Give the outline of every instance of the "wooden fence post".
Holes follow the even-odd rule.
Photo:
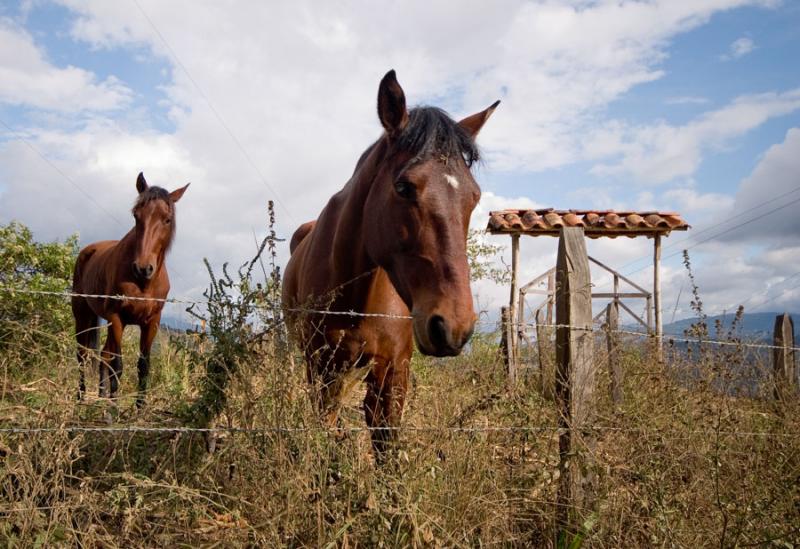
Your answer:
[[[516,381],[517,361],[519,355],[517,334],[518,330],[517,308],[518,288],[519,250],[519,234],[512,234],[512,261],[511,282],[510,297],[508,315],[510,330],[510,335],[508,355],[509,356],[508,365],[509,383],[513,386]]]
[[[548,275],[547,281],[547,285],[548,299],[546,307],[547,314],[546,319],[546,323],[549,325],[553,324],[553,315],[555,284],[555,272],[553,272]]]
[[[508,369],[508,339],[507,335],[508,331],[508,308],[502,305],[501,309],[500,322],[500,337],[499,348],[502,359],[507,371]]]
[[[501,348],[506,368],[508,386],[512,387],[516,384],[517,374],[516,362],[514,355],[514,342],[513,338],[514,332],[514,327],[512,321],[512,308],[504,306],[501,309]]]
[[[551,328],[542,323],[542,312],[540,308],[535,314],[535,318],[539,366],[539,373],[541,389],[543,397],[549,400],[555,400],[555,374],[554,361],[552,357],[552,349],[550,344]]]
[[[653,303],[655,320],[656,354],[659,362],[663,362],[663,334],[660,273],[661,251],[661,235],[657,233],[654,237],[654,249],[653,264],[654,268],[653,289]]]
[[[594,410],[595,375],[592,360],[593,337],[590,271],[583,230],[579,227],[565,227],[560,230],[556,275],[556,391],[559,410],[559,439],[560,473],[557,512],[558,530],[576,533],[586,515],[593,506],[593,468],[590,462],[594,444],[590,428],[593,420]]]
[[[611,385],[611,398],[615,406],[621,404],[623,399],[622,380],[623,375],[619,357],[619,335],[617,332],[619,325],[619,309],[617,301],[613,301],[607,305],[606,314],[606,321],[605,325],[608,357],[608,368]]]
[[[774,331],[773,365],[774,369],[775,397],[781,400],[791,395],[797,387],[798,383],[794,352],[794,329],[793,318],[787,313],[776,316]]]

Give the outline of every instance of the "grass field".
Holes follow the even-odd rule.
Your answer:
[[[354,429],[341,438],[321,429],[312,409],[303,372],[270,339],[251,344],[240,354],[226,391],[228,398],[213,425],[262,429],[257,432],[218,433],[214,452],[209,454],[204,434],[160,432],[53,432],[0,434],[0,542],[9,546],[369,546],[553,546],[558,462],[557,419],[554,402],[542,398],[536,369],[514,391],[507,392],[495,336],[483,335],[474,340],[468,353],[449,360],[413,359],[414,387],[404,419],[400,447],[383,466],[375,467],[367,432]],[[600,342],[596,359],[600,378],[593,459],[598,494],[593,509],[572,509],[585,527],[562,538],[561,545],[604,547],[792,546],[800,543],[800,408],[796,399],[776,405],[765,386],[758,398],[738,397],[719,390],[744,354],[708,349],[692,359],[693,382],[675,381],[685,357],[669,354],[665,365],[657,364],[642,341],[627,341],[621,356],[625,372],[625,403],[616,410],[611,404]],[[0,353],[0,422],[4,427],[105,426],[110,414],[113,426],[182,426],[204,389],[205,361],[214,357],[214,341],[191,335],[161,333],[156,346],[147,407],[135,409],[135,330],[127,334],[121,396],[117,408],[95,398],[76,402],[77,368],[70,334],[36,334],[36,326],[17,326]],[[363,427],[359,387],[342,413],[344,427]],[[87,371],[91,394],[96,395],[96,373]]]

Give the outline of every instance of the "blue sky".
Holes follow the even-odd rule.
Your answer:
[[[20,219],[45,240],[79,232],[82,242],[122,236],[127,227],[135,177],[140,170],[166,188],[194,183],[181,205],[179,239],[171,260],[176,295],[198,295],[205,283],[201,260],[240,262],[252,252],[253,234],[264,234],[264,203],[278,196],[280,232],[289,235],[298,223],[316,216],[329,196],[344,184],[358,155],[380,132],[373,105],[378,81],[386,69],[395,68],[411,102],[441,105],[460,117],[483,108],[499,97],[504,101],[479,139],[487,160],[476,172],[485,196],[473,218],[473,227],[484,227],[488,210],[509,207],[655,209],[680,211],[698,232],[717,225],[729,233],[698,245],[713,232],[671,236],[693,246],[696,274],[711,312],[727,311],[738,302],[768,301],[771,308],[800,310],[800,290],[793,288],[800,227],[793,203],[736,231],[735,226],[785,203],[752,209],[783,192],[791,202],[800,171],[800,77],[800,3],[768,0],[519,2],[503,0],[488,14],[481,3],[464,2],[456,14],[447,2],[375,3],[235,5],[162,3],[146,0],[110,3],[97,0],[32,1],[0,3],[0,119],[15,131],[0,126],[0,223]],[[646,265],[650,242],[637,240],[592,242],[589,252],[630,272]],[[552,265],[555,241],[527,239],[523,248],[523,277],[532,277]],[[690,313],[683,289],[687,277],[677,257],[665,262],[665,302],[675,301],[679,317]],[[474,288],[480,302],[492,308],[504,300],[505,289],[482,283]],[[86,193],[113,216],[86,206]],[[632,276],[646,284],[653,274],[644,268]],[[41,155],[73,181],[68,182]]]

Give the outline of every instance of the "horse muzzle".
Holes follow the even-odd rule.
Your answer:
[[[147,281],[151,280],[154,275],[155,271],[154,264],[150,263],[143,265],[138,264],[137,262],[132,262],[132,268],[133,272],[136,278],[142,281]]]
[[[474,329],[474,322],[470,322],[467,327],[460,329],[454,326],[444,317],[438,314],[433,314],[426,318],[420,318],[415,316],[413,324],[414,337],[420,351],[426,355],[442,357],[459,355],[465,344],[469,341]]]

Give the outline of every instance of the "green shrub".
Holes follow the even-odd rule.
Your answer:
[[[64,292],[71,288],[72,271],[78,251],[78,237],[74,235],[61,242],[42,243],[34,241],[32,232],[23,224],[14,221],[0,228],[0,348],[6,347],[12,338],[18,338],[21,332],[43,344],[52,339],[52,335],[71,331],[72,319],[69,300],[61,296],[24,292],[19,290],[30,290],[48,292]]]

